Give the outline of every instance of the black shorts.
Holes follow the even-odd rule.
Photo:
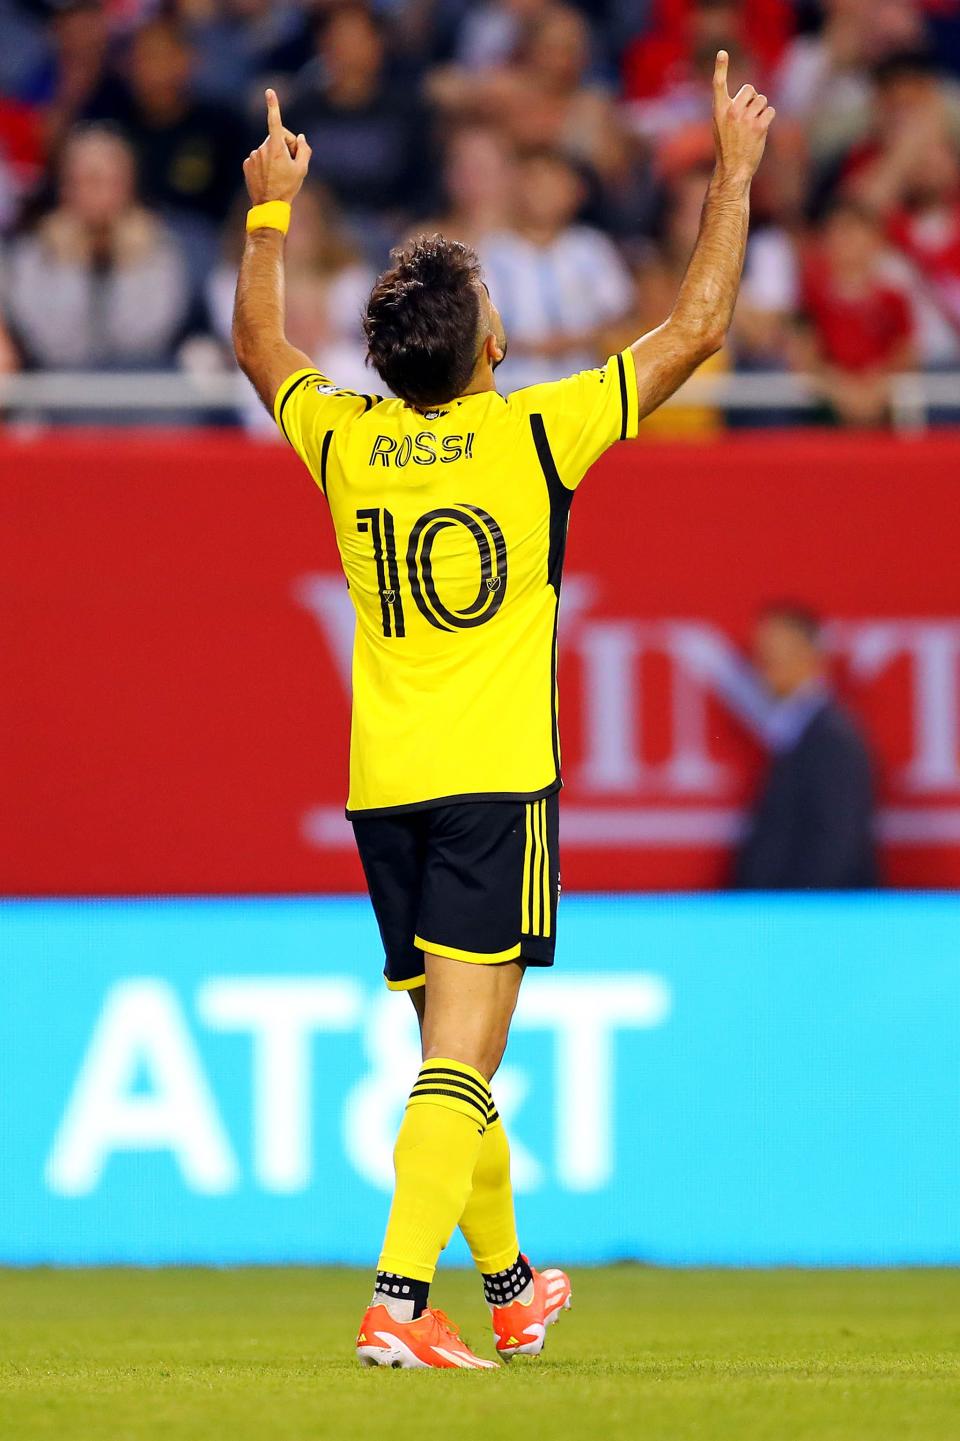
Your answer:
[[[468,962],[494,964],[518,959],[533,967],[553,965],[559,885],[558,828],[559,796],[556,792],[535,802],[492,801],[453,803],[394,815],[353,818],[354,831],[386,954],[385,979],[391,989],[412,989],[424,983],[424,951]]]

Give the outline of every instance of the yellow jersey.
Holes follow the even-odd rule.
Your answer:
[[[504,396],[492,391],[470,395],[424,413],[403,402],[344,390],[315,369],[298,370],[281,385],[273,407],[277,424],[326,496],[356,617],[348,815],[391,813],[469,799],[536,800],[560,787],[556,680],[557,616],[569,509],[574,492],[592,463],[616,441],[636,436],[639,422],[634,359],[628,350],[594,370]]]

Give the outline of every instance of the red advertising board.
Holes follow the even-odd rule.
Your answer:
[[[323,499],[286,448],[223,433],[0,438],[0,890],[7,894],[292,893],[357,889],[362,883],[342,809],[345,793],[351,612]],[[836,687],[863,720],[877,756],[885,867],[892,884],[960,886],[960,577],[958,573],[960,436],[914,440],[810,434],[757,436],[718,443],[622,445],[594,469],[574,503],[562,611],[560,683],[565,778],[564,884],[574,888],[681,888],[722,884],[742,813],[760,775],[765,701],[741,657],[757,607],[770,596],[803,598],[828,617]]]

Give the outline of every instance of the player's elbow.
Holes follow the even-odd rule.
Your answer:
[[[238,367],[249,379],[252,362],[251,350],[248,339],[244,332],[244,328],[235,322],[232,329],[232,341],[234,354]]]
[[[694,367],[701,365],[719,352],[726,342],[727,331],[722,325],[707,323],[697,329],[696,333],[690,337],[690,358]]]
[[[232,327],[232,342],[234,354],[238,367],[252,383],[256,384],[256,376],[268,364],[271,357],[271,348],[259,328],[250,324],[249,320],[242,316],[235,316]]]
[[[698,365],[709,359],[723,349],[727,338],[727,331],[720,326],[707,332],[702,341],[702,353],[698,362]]]
[[[675,321],[681,345],[691,369],[695,369],[720,351],[726,342],[728,328],[714,316],[693,317]]]

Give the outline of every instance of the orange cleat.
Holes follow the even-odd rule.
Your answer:
[[[384,1305],[371,1305],[364,1316],[356,1342],[357,1356],[364,1365],[400,1368],[435,1368],[498,1369],[495,1363],[474,1355],[461,1339],[458,1330],[440,1310],[427,1309],[415,1320],[404,1322],[395,1321]]]
[[[527,1304],[516,1300],[505,1306],[492,1308],[492,1318],[498,1356],[509,1362],[516,1355],[540,1355],[544,1346],[546,1329],[559,1318],[561,1311],[571,1309],[572,1293],[569,1277],[561,1270],[552,1268],[541,1272],[533,1271],[534,1295]]]

